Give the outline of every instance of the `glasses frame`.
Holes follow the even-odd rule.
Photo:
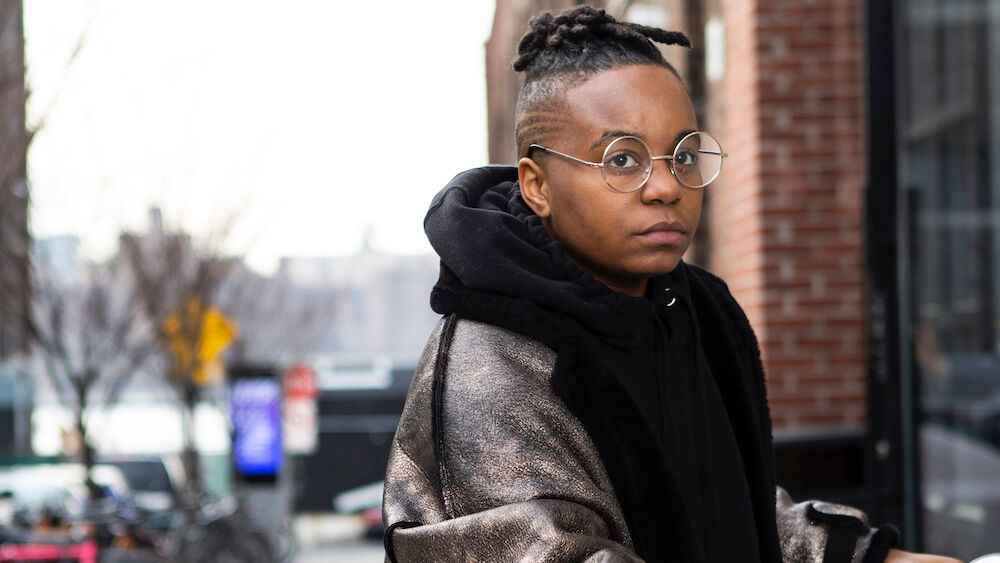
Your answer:
[[[602,177],[610,189],[619,193],[630,193],[640,190],[646,183],[651,175],[653,165],[655,160],[664,160],[668,162],[668,168],[675,179],[683,186],[694,189],[700,189],[707,186],[721,175],[723,160],[729,155],[721,150],[721,144],[712,136],[706,132],[694,131],[684,136],[677,144],[671,155],[654,156],[646,143],[640,138],[629,135],[617,137],[610,142],[605,149],[601,162],[590,162],[555,150],[539,144],[530,144],[527,155],[528,159],[535,148],[587,166],[601,169]],[[613,145],[623,139],[631,139],[639,142],[646,150],[650,157],[650,161],[645,171],[643,179],[636,187],[629,190],[622,190],[614,187],[608,180],[604,170],[605,165],[604,160],[608,157],[608,152]],[[715,141],[716,145],[720,146],[720,151],[698,150],[699,153],[717,155],[721,157],[719,167],[714,176],[703,183],[698,185],[689,185],[678,177],[674,169],[673,163],[679,149],[684,142],[694,135],[704,135]]]

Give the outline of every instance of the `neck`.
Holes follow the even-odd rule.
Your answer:
[[[648,283],[648,278],[642,278],[637,281],[630,283],[620,283],[599,277],[595,276],[596,279],[611,289],[618,292],[623,293],[632,297],[644,297]]]
[[[627,295],[633,297],[644,297],[648,281],[648,278],[644,277],[635,278],[623,277],[622,278],[596,274],[592,268],[586,267],[586,264],[576,258],[567,248],[565,252],[566,257],[578,267],[583,270],[592,274],[596,280],[613,290]]]

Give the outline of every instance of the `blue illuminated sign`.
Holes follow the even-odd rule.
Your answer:
[[[276,475],[282,466],[281,424],[281,389],[279,383],[271,378],[255,378],[236,380],[230,388],[230,409],[234,431],[233,446],[233,459],[237,470],[242,474],[248,476]]]

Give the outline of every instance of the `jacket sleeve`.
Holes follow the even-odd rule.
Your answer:
[[[882,563],[891,547],[897,543],[898,531],[892,526],[871,527],[865,513],[858,509],[844,505],[815,501],[795,503],[785,490],[778,487],[776,497],[777,526],[784,563]]]
[[[546,561],[639,562],[633,551],[624,519],[600,459],[586,432],[548,388],[556,357],[553,351],[521,335],[486,324],[446,317],[436,329],[416,371],[392,446],[386,476],[383,505],[387,561]]]

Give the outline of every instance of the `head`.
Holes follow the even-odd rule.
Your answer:
[[[547,13],[531,21],[531,30],[521,39],[514,68],[526,74],[517,104],[515,133],[520,157],[518,171],[522,197],[541,219],[549,235],[562,243],[569,258],[609,287],[633,295],[642,295],[648,279],[674,270],[690,243],[701,216],[702,189],[685,187],[673,175],[667,160],[655,160],[647,182],[635,191],[624,193],[610,189],[600,170],[531,146],[537,144],[588,162],[600,162],[609,143],[621,135],[639,137],[654,156],[671,155],[681,137],[698,129],[692,104],[676,70],[665,61],[653,42],[690,46],[684,35],[615,20],[602,11],[584,5],[555,16]]]

